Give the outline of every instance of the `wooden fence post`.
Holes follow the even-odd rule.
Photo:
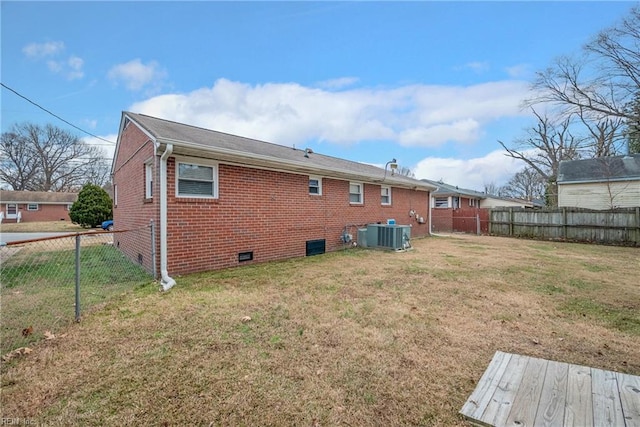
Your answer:
[[[514,228],[514,216],[513,209],[511,206],[509,209],[509,236],[513,236]]]
[[[635,210],[635,222],[636,228],[635,239],[635,243],[636,245],[640,245],[640,207],[636,207]]]
[[[567,238],[567,214],[566,207],[563,207],[562,210],[562,227],[563,227],[562,231],[563,235],[563,238],[566,242]]]

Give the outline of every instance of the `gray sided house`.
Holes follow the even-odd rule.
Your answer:
[[[558,178],[558,207],[573,207],[600,210],[607,210],[619,208],[640,207],[640,154],[634,155],[616,156],[570,161],[564,161],[560,163]]]
[[[151,246],[128,237],[127,233],[115,233],[114,245],[146,268],[160,271],[162,287],[166,290],[175,284],[174,276],[196,272],[309,255],[340,249],[361,239],[361,228],[373,224],[372,231],[392,219],[410,230],[411,237],[429,235],[429,199],[434,187],[426,182],[393,174],[392,170],[320,154],[307,149],[298,149],[129,112],[123,112],[112,169],[114,188],[114,221],[116,231],[147,226],[152,220],[158,230],[154,256],[139,248]]]

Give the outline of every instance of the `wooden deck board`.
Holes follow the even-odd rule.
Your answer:
[[[497,421],[505,420],[510,411],[527,364],[527,357],[513,354],[503,375],[493,392],[492,397],[483,414],[481,419],[485,420],[486,424],[493,425]]]
[[[617,376],[621,403],[627,427],[640,427],[640,377],[627,375],[618,373]]]
[[[592,385],[591,370],[588,366],[570,365],[568,371],[568,385],[565,410],[565,426],[578,427],[593,427],[593,413],[591,391]]]
[[[592,389],[594,425],[604,427],[625,425],[618,389],[616,374],[610,371],[605,371],[598,369],[591,369],[592,383]]]
[[[640,427],[640,377],[576,365],[513,354],[498,351],[460,412],[471,423],[483,426],[549,426],[578,426],[582,427],[595,426]]]
[[[555,427],[560,427],[564,425],[564,418],[566,402],[568,371],[569,367],[567,363],[555,363],[551,364],[547,364],[547,368],[541,396],[538,404],[536,418],[534,422],[534,426]]]

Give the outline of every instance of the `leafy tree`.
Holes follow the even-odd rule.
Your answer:
[[[106,161],[102,158],[103,154],[99,147],[89,145],[71,133],[52,125],[41,126],[29,123],[14,125],[11,131],[3,133],[0,138],[0,179],[17,191],[72,191],[80,189],[85,183],[90,182],[102,185],[108,181],[109,169]]]
[[[627,148],[628,154],[640,154],[640,90],[631,104],[630,108],[632,117],[636,118],[628,119],[626,123],[627,127],[625,131],[625,136],[627,140]]]
[[[69,212],[69,215],[73,223],[79,224],[83,227],[88,228],[94,227],[99,225],[104,221],[112,218],[113,211],[111,198],[105,190],[98,186],[93,184],[86,184],[78,194],[78,199],[72,205]]]

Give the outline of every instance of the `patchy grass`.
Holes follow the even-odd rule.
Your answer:
[[[10,223],[3,222],[0,226],[0,231],[7,233],[18,232],[82,232],[88,230],[76,224],[74,224],[69,221],[48,221],[46,222],[32,222]]]
[[[312,257],[181,277],[169,293],[156,293],[145,286],[125,295],[67,329],[63,337],[41,342],[32,353],[2,368],[2,417],[30,417],[52,424],[117,425],[137,423],[159,425],[467,425],[457,413],[486,368],[495,350],[500,350],[640,375],[639,290],[635,279],[640,273],[637,249],[540,242],[489,237],[461,236],[453,238],[414,239],[414,251],[400,253],[354,249]],[[588,269],[587,265],[608,266]]]
[[[66,241],[56,240],[16,247],[17,251],[4,259],[0,268],[2,283],[0,294],[2,301],[2,323],[0,327],[0,354],[4,355],[18,347],[30,345],[40,340],[48,333],[57,333],[75,319],[75,249],[65,249],[68,245]],[[103,244],[111,237],[107,235],[100,235],[92,239],[84,239],[92,245],[83,245],[80,252],[80,300],[81,314],[86,313],[91,307],[105,303],[110,298],[140,285],[150,284],[152,277],[139,266],[126,259],[124,255],[110,244]],[[30,327],[34,330],[26,336],[22,336],[22,330]]]

